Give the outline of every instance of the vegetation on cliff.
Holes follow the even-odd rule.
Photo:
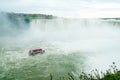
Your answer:
[[[83,72],[79,75],[77,79],[76,79],[76,75],[75,77],[72,73],[68,73],[67,76],[68,76],[66,79],[66,76],[63,76],[58,79],[60,80],[120,80],[120,70],[118,70],[115,64],[115,62],[113,62],[113,64],[109,67],[111,68],[103,72],[100,72],[96,69],[94,70],[89,74]],[[58,80],[53,78],[55,77],[54,76],[53,77],[51,73],[50,75],[50,80]]]

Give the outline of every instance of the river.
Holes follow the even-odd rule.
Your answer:
[[[8,21],[4,24],[6,25],[2,24],[0,29],[1,33],[0,40],[0,79],[3,80],[50,80],[50,75],[51,73],[56,80],[60,78],[61,77],[68,77],[67,73],[71,73],[73,75],[77,77],[83,71],[88,73],[92,70],[97,68],[99,71],[108,69],[112,62],[116,62],[116,65],[119,65],[120,57],[119,52],[120,54],[120,48],[119,50],[120,45],[119,40],[120,42],[120,29],[119,20],[115,21],[110,20],[94,19],[67,19],[60,18],[56,19],[35,19],[31,21],[27,27],[23,31],[19,31],[18,28],[12,27],[7,25]],[[45,54],[39,54],[34,56],[30,56],[28,55],[28,51],[32,49],[36,49],[37,48],[41,48],[45,50]],[[23,28],[25,23],[19,28]],[[13,35],[13,34],[17,34],[18,35]]]

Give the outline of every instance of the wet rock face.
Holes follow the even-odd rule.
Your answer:
[[[51,15],[37,14],[31,14],[17,13],[0,13],[0,19],[1,17],[0,22],[0,34],[1,32],[0,36],[8,36],[12,35],[13,36],[17,36],[17,35],[22,33],[29,29],[30,25],[31,22],[35,19],[50,19],[57,18]]]
[[[0,36],[16,36],[22,33],[29,28],[30,19],[25,18],[20,16],[16,16],[13,14],[14,15],[4,14],[0,14],[0,19],[1,17],[0,22]]]

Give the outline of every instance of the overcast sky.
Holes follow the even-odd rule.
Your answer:
[[[40,13],[51,14],[59,16],[74,17],[120,17],[120,0],[0,0],[0,11],[7,12],[30,13]]]

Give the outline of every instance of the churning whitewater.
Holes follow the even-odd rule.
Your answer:
[[[7,80],[7,79],[20,80],[49,80],[49,77],[51,73],[56,79],[62,76],[66,76],[68,72],[73,74],[73,75],[77,76],[83,71],[89,71],[95,68],[98,68],[99,70],[103,70],[107,69],[106,65],[107,66],[113,62],[117,62],[120,60],[119,58],[120,48],[119,50],[120,45],[119,40],[120,42],[120,32],[119,21],[114,23],[114,20],[94,19],[66,19],[62,18],[52,19],[34,19],[29,22],[30,23],[25,23],[21,20],[19,20],[19,24],[12,23],[5,17],[1,16],[3,20],[0,20],[0,64],[1,62],[0,69],[0,79]],[[45,50],[45,54],[39,54],[35,56],[29,56],[28,51],[37,48],[41,48]]]

